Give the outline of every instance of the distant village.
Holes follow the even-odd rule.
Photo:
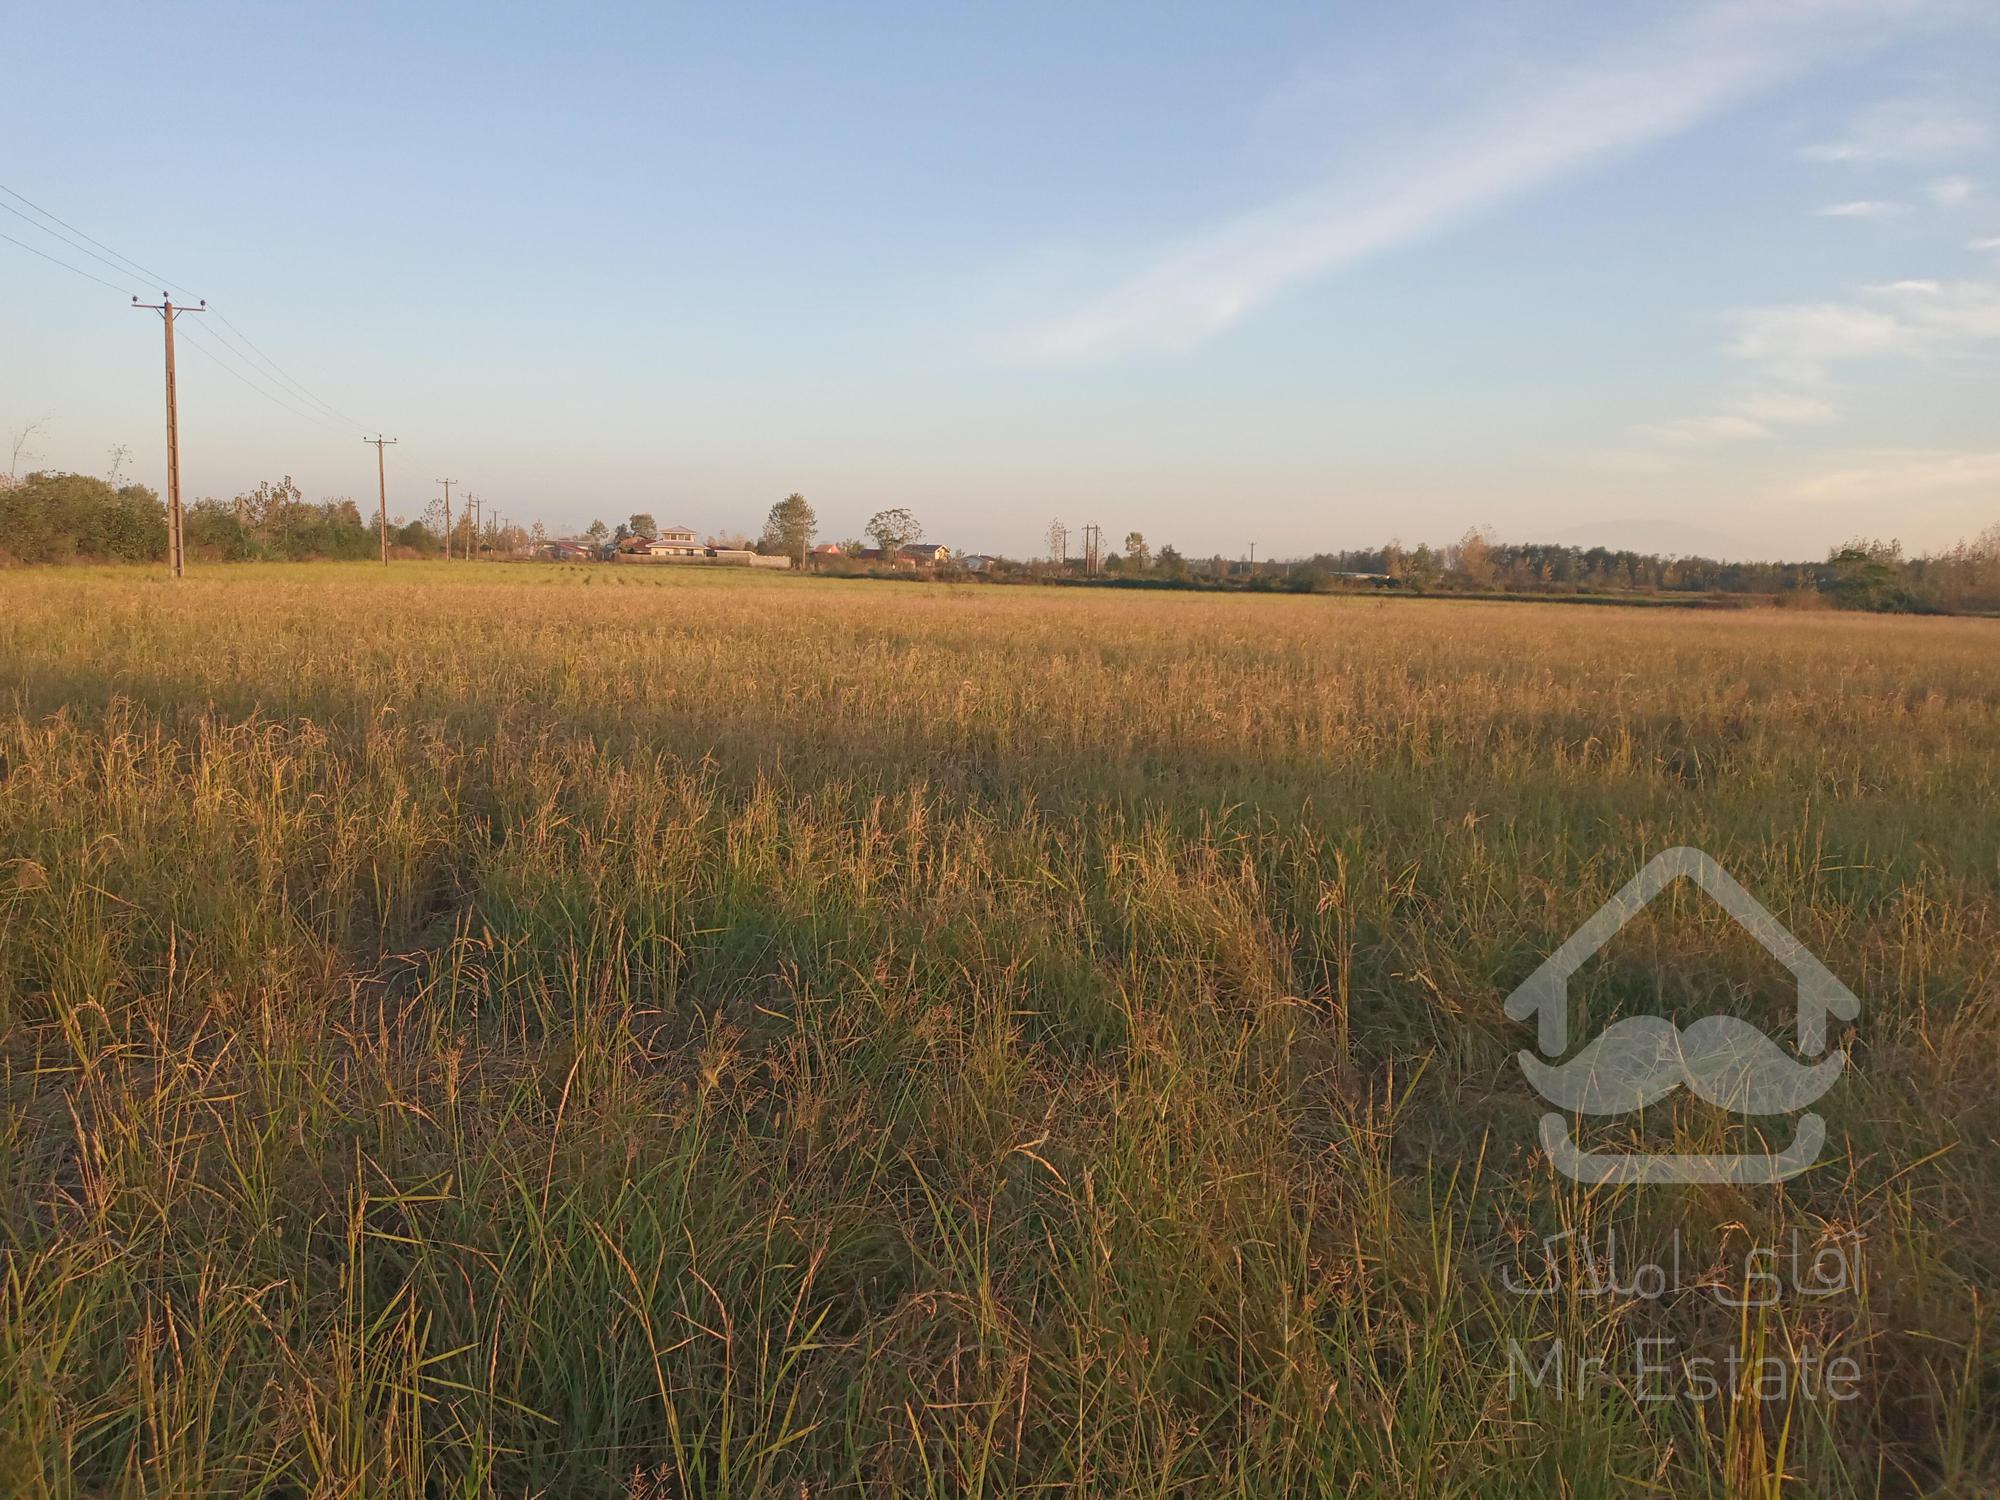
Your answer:
[[[882,567],[927,571],[951,569],[977,574],[1005,564],[1005,559],[985,554],[958,552],[946,545],[928,542],[906,542],[888,549],[851,542],[820,542],[795,551],[771,534],[755,545],[745,537],[700,537],[693,528],[679,525],[654,526],[649,531],[622,524],[616,531],[530,541],[520,550],[523,555],[551,561],[725,565],[791,570],[802,565],[815,568]],[[643,524],[650,518],[634,517]]]

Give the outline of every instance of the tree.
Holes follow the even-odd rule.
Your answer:
[[[1435,586],[1441,574],[1441,567],[1435,554],[1428,544],[1420,544],[1409,556],[1405,565],[1405,577],[1410,585],[1420,591]]]
[[[1158,567],[1161,574],[1171,581],[1184,581],[1189,574],[1184,558],[1172,545],[1162,545],[1158,555]]]
[[[628,524],[629,528],[628,535],[636,535],[650,539],[657,536],[658,526],[653,516],[648,513],[637,513],[630,516]]]
[[[1909,608],[1910,600],[1903,586],[1904,562],[1900,543],[1858,538],[1829,554],[1827,571],[1821,582],[1822,591],[1831,595],[1837,606],[1845,609],[1882,610]]]
[[[593,520],[585,534],[595,543],[601,545],[609,535],[609,529],[602,520]]]
[[[767,517],[763,535],[766,543],[774,544],[792,558],[795,567],[804,568],[817,528],[817,516],[802,494],[795,492],[772,506]]]
[[[29,446],[38,432],[44,429],[50,418],[47,414],[24,424],[15,430],[12,440],[8,479],[17,481],[22,477],[20,472],[24,464],[32,465],[39,455],[30,450]]]
[[[1151,552],[1141,532],[1133,531],[1124,538],[1124,555],[1127,566],[1134,572],[1144,572],[1151,567]]]
[[[1456,570],[1476,587],[1486,587],[1494,581],[1495,563],[1492,545],[1483,531],[1477,526],[1468,529],[1455,549]]]
[[[885,561],[893,560],[902,547],[915,543],[922,537],[922,526],[907,508],[897,507],[880,511],[871,516],[865,527],[866,532],[880,550]]]

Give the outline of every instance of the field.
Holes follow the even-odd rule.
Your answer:
[[[1990,1311],[2000,1247],[2000,622],[921,586],[657,569],[331,565],[0,573],[0,1490],[15,1496],[878,1495],[1487,1496],[1991,1494],[2000,1480],[2000,1369]],[[1713,854],[1864,999],[1819,1165],[1781,1187],[1576,1187],[1549,1170],[1505,995],[1652,855],[1681,843]],[[1578,1011],[1737,1009],[1787,1031],[1789,975],[1683,886],[1592,965]],[[1692,1394],[1635,1363],[1851,1357],[1852,1390]],[[1851,1285],[1739,1308],[1758,1246],[1859,1244]],[[1678,1093],[1639,1132],[1719,1148],[1742,1126]],[[1510,1352],[1557,1340],[1582,1380],[1510,1381]],[[1623,1255],[1661,1260],[1677,1244],[1685,1265],[1663,1293],[1599,1263]],[[1559,1234],[1560,1288],[1520,1296]]]

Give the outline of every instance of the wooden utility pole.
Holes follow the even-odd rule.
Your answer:
[[[458,482],[453,479],[440,479],[436,481],[444,487],[444,526],[445,560],[452,560],[452,527],[450,493],[451,484]]]
[[[381,543],[381,559],[385,566],[389,563],[386,503],[386,480],[383,453],[384,446],[395,444],[398,440],[387,439],[379,435],[373,439],[363,438],[364,443],[371,443],[378,448],[378,480],[379,520]]]
[[[469,537],[467,551],[467,560],[478,560],[479,550],[479,497],[468,492],[463,498],[463,507],[469,523]]]
[[[164,290],[162,304],[141,304],[133,297],[133,306],[162,313],[164,329],[168,482],[167,491],[168,540],[170,575],[177,580],[184,577],[183,509],[180,491],[174,328],[176,316],[191,312],[206,312],[205,298],[194,308],[176,307]]]
[[[1087,575],[1094,576],[1101,570],[1101,526],[1093,522],[1085,525],[1082,529],[1085,571]]]

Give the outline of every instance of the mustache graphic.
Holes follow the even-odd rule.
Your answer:
[[[1643,1016],[1619,1020],[1565,1064],[1549,1064],[1524,1049],[1519,1055],[1525,1073],[1545,1099],[1570,1111],[1596,1115],[1622,1114],[1655,1102],[1683,1083],[1708,1103],[1738,1114],[1787,1114],[1809,1105],[1829,1088],[1845,1066],[1845,1053],[1838,1050],[1811,1067],[1799,1064],[1764,1033],[1742,1019],[1724,1014],[1704,1017],[1681,1031],[1663,1017]]]

